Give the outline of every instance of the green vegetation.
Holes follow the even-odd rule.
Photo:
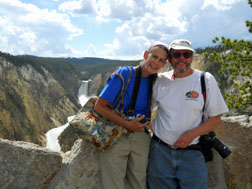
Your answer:
[[[100,73],[104,76],[108,72],[120,66],[139,65],[140,60],[132,60],[127,61],[119,60],[112,60],[100,58],[49,58],[32,56],[28,55],[16,56],[6,53],[0,52],[0,57],[2,57],[16,66],[20,66],[29,64],[35,68],[39,73],[45,76],[45,74],[42,67],[46,68],[58,81],[62,81],[65,77],[65,74],[69,74],[72,73],[77,76],[81,80],[87,80],[96,74]],[[64,83],[62,83],[64,87]]]
[[[252,76],[252,41],[239,40],[232,40],[228,38],[222,37],[220,40],[217,36],[213,41],[214,44],[219,43],[219,45],[223,50],[221,53],[216,51],[210,52],[211,53],[205,52],[205,57],[209,59],[209,61],[216,65],[220,65],[218,73],[224,76],[230,80],[230,79],[234,81],[232,84],[233,90],[229,94],[225,94],[224,96],[228,104],[229,108],[237,110],[241,112],[245,110],[250,112],[249,108],[251,108],[252,100],[252,84],[251,80]],[[246,21],[246,25],[249,29],[249,32],[252,33],[252,21]],[[247,1],[252,8],[252,0]]]
[[[114,70],[119,66],[123,66],[138,65],[140,61],[127,61],[117,60],[113,60],[98,58],[67,58],[66,61],[70,63],[74,68],[80,72],[79,78],[82,80],[87,80],[91,78],[92,76],[97,74],[100,73],[101,73],[103,77],[106,73],[112,71],[110,70]]]
[[[87,80],[91,78],[96,74],[101,73],[103,78],[105,78],[105,75],[118,68],[119,66],[138,65],[140,61],[129,61],[113,60],[98,58],[57,58],[39,57],[27,55],[18,56],[14,56],[10,54],[6,53],[0,52],[0,57],[4,58],[5,60],[18,67],[26,65],[30,65],[46,79],[47,79],[47,74],[45,68],[61,85],[64,88],[66,96],[76,105],[78,105],[76,93],[77,94],[78,89],[80,80]]]
[[[207,53],[212,53],[213,51],[218,52],[223,52],[224,51],[224,47],[221,45],[216,45],[211,47],[199,48],[195,49],[196,53],[198,54]]]
[[[79,74],[78,73],[74,67],[73,67],[63,59],[50,58],[46,58],[33,56],[28,55],[16,56],[11,55],[11,54],[0,52],[0,57],[2,57],[8,61],[16,66],[22,67],[21,66],[29,64],[30,65],[37,71],[46,78],[47,78],[46,74],[43,69],[43,67],[47,69],[58,81],[62,81],[60,80],[64,79],[64,75],[62,75],[62,71],[66,71],[69,73]]]

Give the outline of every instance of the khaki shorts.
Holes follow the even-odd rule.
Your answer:
[[[148,160],[150,141],[150,135],[148,135],[144,132],[134,132],[132,136],[128,136],[124,135],[118,139],[117,143],[110,148],[106,151],[100,153],[101,173],[100,180],[98,186],[99,189],[146,189],[146,175]]]

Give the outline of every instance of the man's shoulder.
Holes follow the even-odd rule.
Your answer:
[[[197,74],[199,77],[203,72],[204,74],[204,76],[206,79],[207,80],[214,78],[214,77],[210,72],[202,70],[194,69],[194,74]]]
[[[207,71],[202,71],[198,70],[200,75],[202,72],[204,72],[204,74],[205,80],[209,81],[210,79],[210,81],[215,80],[215,78],[211,73]]]
[[[171,71],[164,72],[158,73],[158,79],[170,79],[172,77],[173,73],[172,69]]]

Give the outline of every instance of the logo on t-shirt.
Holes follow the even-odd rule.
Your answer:
[[[186,93],[186,100],[197,100],[198,96],[199,98],[199,93],[196,91],[190,91]]]

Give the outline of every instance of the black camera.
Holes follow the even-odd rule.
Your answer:
[[[151,134],[151,132],[148,126],[146,125],[143,127],[146,134]],[[145,123],[148,121],[145,116],[141,121],[140,119],[140,123],[144,124]]]
[[[146,134],[151,134],[152,133],[148,126],[146,125],[143,127]],[[139,114],[136,115],[138,116],[132,115],[128,116],[128,120],[132,120],[136,118],[143,116]],[[143,124],[147,122],[148,122],[149,118],[148,120],[145,116],[143,119],[139,121],[142,125]]]
[[[225,145],[217,138],[215,133],[214,131],[210,131],[207,135],[204,135],[200,137],[200,142],[207,144],[211,147],[215,149],[221,156],[221,157],[225,159],[227,157],[231,154],[231,150]]]

